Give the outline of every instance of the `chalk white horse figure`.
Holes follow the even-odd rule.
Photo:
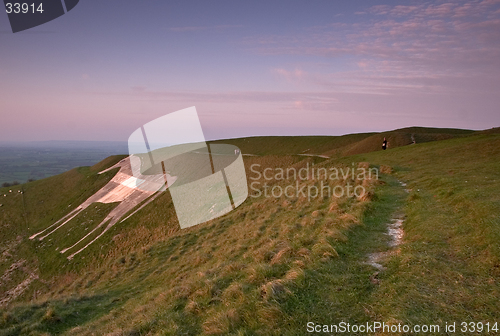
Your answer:
[[[242,155],[236,146],[219,144],[207,145],[201,127],[195,107],[191,107],[158,118],[144,125],[133,132],[128,141],[130,155],[113,166],[99,173],[101,174],[115,168],[121,168],[107,185],[65,216],[45,229],[33,235],[29,239],[44,239],[65,225],[93,203],[110,203],[121,202],[106,217],[101,223],[74,244],[59,251],[64,253],[77,247],[107,223],[106,227],[93,239],[80,249],[67,257],[71,259],[101,237],[125,215],[142,203],[142,205],[126,218],[122,222],[151,202],[169,187],[170,192],[180,227],[185,228],[205,222],[228,213],[244,202],[248,195],[247,180]]]
[[[81,252],[107,232],[112,227],[127,213],[145,200],[148,200],[126,218],[122,220],[122,222],[130,217],[155,199],[171,185],[175,182],[176,178],[171,176],[167,173],[154,175],[143,175],[138,171],[133,171],[134,167],[141,167],[135,160],[141,159],[132,155],[120,161],[108,169],[98,172],[101,174],[120,167],[120,171],[101,189],[69,213],[59,220],[45,229],[31,236],[30,240],[38,237],[39,241],[44,239],[68,223],[80,213],[94,203],[111,203],[120,202],[120,204],[109,213],[103,221],[87,234],[73,245],[61,250],[60,253],[64,253],[74,248],[90,236],[107,223],[106,228],[97,236],[80,249],[68,256],[68,259],[72,259],[76,255]],[[139,184],[142,188],[136,188]]]

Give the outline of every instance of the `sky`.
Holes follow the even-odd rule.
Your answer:
[[[338,135],[350,133],[381,131],[413,126],[485,129],[500,126],[500,0],[454,1],[379,1],[333,0],[241,1],[82,0],[73,10],[55,20],[29,30],[13,34],[6,14],[0,12],[0,141],[79,140],[124,141],[141,125],[172,112],[196,105],[206,139],[215,139],[262,135]]]

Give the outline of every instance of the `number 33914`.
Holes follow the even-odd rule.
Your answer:
[[[36,13],[43,13],[44,9],[43,11],[42,3],[39,4],[37,8],[33,2],[32,4],[24,3],[6,3],[6,10],[7,14],[14,13],[16,14],[21,13],[29,13],[27,12]]]

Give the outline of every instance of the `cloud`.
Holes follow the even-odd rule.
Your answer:
[[[372,6],[369,10],[369,12],[378,15],[382,15],[389,14],[391,7],[388,5],[374,5],[376,6]]]
[[[357,64],[360,68],[365,69],[368,67],[368,62],[364,61],[361,61],[357,62]]]
[[[189,91],[149,90],[143,87],[132,87],[130,90],[113,92],[95,92],[94,94],[102,96],[122,96],[131,101],[146,101],[179,104],[179,106],[206,105],[215,106],[221,106],[225,110],[231,106],[237,106],[239,107],[230,114],[247,114],[246,109],[250,106],[265,106],[266,110],[272,110],[272,114],[283,115],[279,111],[297,110],[326,111],[331,110],[339,101],[334,93],[325,91],[257,91]]]
[[[450,16],[453,12],[457,5],[452,3],[443,3],[445,4],[437,5],[430,5],[424,9],[423,13],[428,16]]]
[[[293,70],[288,70],[281,68],[277,68],[272,71],[281,77],[284,78],[288,81],[299,80],[303,79],[307,74],[306,72],[302,70],[297,68]]]
[[[134,92],[144,92],[146,91],[146,87],[142,86],[134,86],[130,89]]]
[[[152,91],[142,88],[138,91],[137,87],[133,87],[130,91],[113,93],[109,92],[99,93],[102,94],[113,94],[131,96],[147,99],[159,99],[177,101],[175,100],[188,101],[213,102],[221,102],[225,103],[234,102],[285,102],[301,100],[322,101],[334,102],[335,100],[330,93],[310,91],[295,92],[279,91],[189,91]]]
[[[390,14],[398,16],[408,15],[418,10],[420,8],[417,6],[408,6],[398,5],[396,6],[390,10]]]
[[[238,28],[244,27],[241,25],[217,25],[215,26],[192,26],[174,27],[170,27],[169,30],[173,32],[195,32],[211,30],[222,30]]]
[[[280,68],[273,71],[288,81],[300,79],[301,81],[339,90],[383,94],[391,94],[398,90],[405,92],[413,90],[418,92],[439,93],[454,91],[476,90],[463,85],[467,78],[486,78],[494,83],[500,80],[500,0],[475,0],[464,2],[424,3],[408,6],[398,5],[394,6],[384,5],[371,6],[364,11],[368,15],[362,22],[338,23],[312,27],[304,33],[293,35],[271,36],[263,36],[245,41],[246,45],[254,52],[265,55],[295,55],[318,56],[333,60],[340,59],[348,63],[341,72],[313,71],[303,66],[300,74],[293,69]]]

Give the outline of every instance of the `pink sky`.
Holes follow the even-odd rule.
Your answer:
[[[388,1],[379,2],[367,1],[338,5],[327,2],[291,1],[287,6],[257,2],[251,7],[221,2],[221,8],[200,4],[193,10],[182,4],[149,4],[139,11],[132,2],[124,2],[119,11],[106,4],[91,5],[83,2],[66,16],[29,31],[11,34],[7,22],[0,21],[0,114],[3,125],[0,140],[126,140],[132,131],[151,120],[168,113],[196,105],[207,139],[259,135],[343,134],[356,132],[381,131],[410,126],[448,127],[482,129],[500,126],[500,0],[479,0],[454,2]]]

